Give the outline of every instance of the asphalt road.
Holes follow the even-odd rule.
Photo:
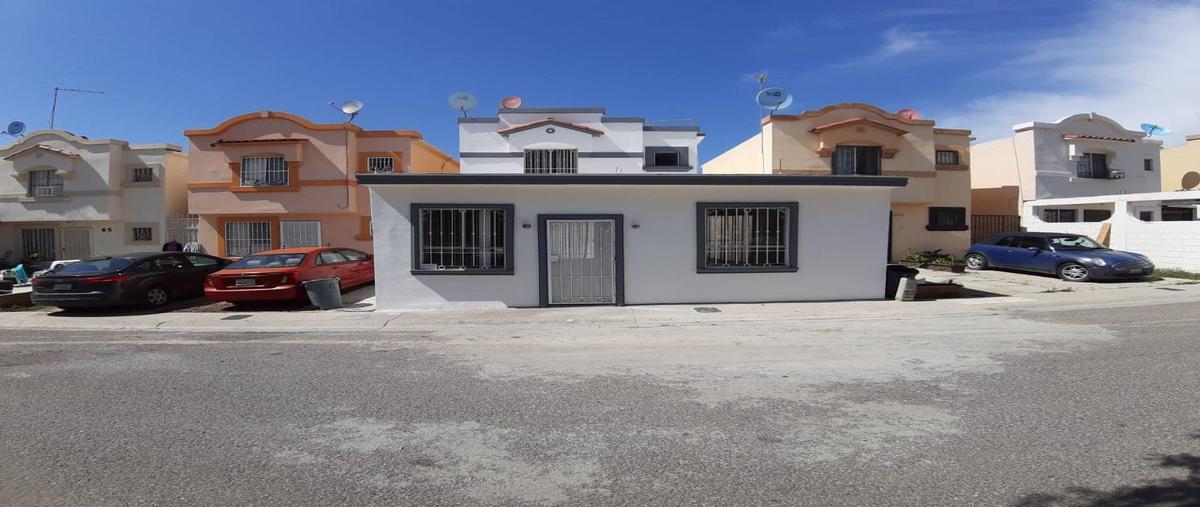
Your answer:
[[[1193,303],[1069,312],[982,313],[938,320],[728,324],[686,327],[554,330],[468,326],[380,335],[22,332],[0,331],[0,503],[7,505],[182,504],[328,505],[333,504],[482,505],[600,504],[609,505],[1077,505],[1200,505],[1200,314]]]

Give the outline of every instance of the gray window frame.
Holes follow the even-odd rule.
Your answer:
[[[799,202],[697,202],[696,207],[696,227],[695,231],[696,243],[696,272],[700,274],[733,273],[777,273],[798,272]],[[787,257],[785,265],[768,267],[747,267],[743,266],[724,268],[709,267],[706,263],[705,249],[706,227],[706,211],[711,208],[740,208],[772,207],[779,207],[786,208],[788,212],[788,223],[786,229],[787,237],[786,241]]]
[[[837,175],[863,175],[878,176],[883,174],[883,148],[879,146],[845,144],[847,145],[836,145],[830,159],[830,165],[831,173]],[[852,172],[839,171],[839,163],[849,163]],[[869,160],[875,165],[874,171],[870,171],[869,162],[862,167],[858,163],[863,160]]]
[[[689,147],[649,146],[644,148],[644,168],[648,171],[655,171],[688,170],[692,169],[689,157]],[[667,153],[675,154],[677,158],[677,165],[671,166],[664,166],[656,165],[655,161],[656,155]]]
[[[411,249],[410,273],[414,275],[513,275],[515,271],[515,206],[510,203],[501,204],[491,203],[414,203],[410,205]],[[504,245],[505,267],[501,269],[434,270],[423,270],[417,269],[421,258],[421,212],[425,210],[456,210],[459,209],[489,209],[500,210],[504,212]]]

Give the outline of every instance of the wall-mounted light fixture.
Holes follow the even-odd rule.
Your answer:
[[[527,223],[523,223],[521,227],[524,229],[529,229],[532,227],[531,224]]]
[[[631,226],[632,229],[640,229],[640,224],[637,223],[633,223]]]

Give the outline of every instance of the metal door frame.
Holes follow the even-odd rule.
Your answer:
[[[69,258],[66,254],[67,245],[66,236],[69,231],[86,231],[87,235],[87,254],[83,256],[78,256],[78,259],[85,259],[95,256],[95,250],[94,241],[95,243],[94,233],[91,227],[60,227],[59,232],[58,258],[65,260],[78,260]]]
[[[547,241],[548,229],[547,222],[551,220],[612,220],[614,224],[614,299],[613,306],[624,306],[624,239],[623,214],[538,214],[538,269],[539,291],[539,307],[550,307],[549,299],[548,252]],[[554,305],[558,306],[571,306],[569,305]]]

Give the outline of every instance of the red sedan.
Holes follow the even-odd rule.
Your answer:
[[[326,278],[339,278],[343,290],[374,282],[374,268],[372,256],[357,250],[332,247],[309,247],[271,250],[260,252],[243,258],[208,276],[204,288],[205,296],[213,300],[235,302],[279,301],[302,300],[308,297],[303,285],[303,281]]]

